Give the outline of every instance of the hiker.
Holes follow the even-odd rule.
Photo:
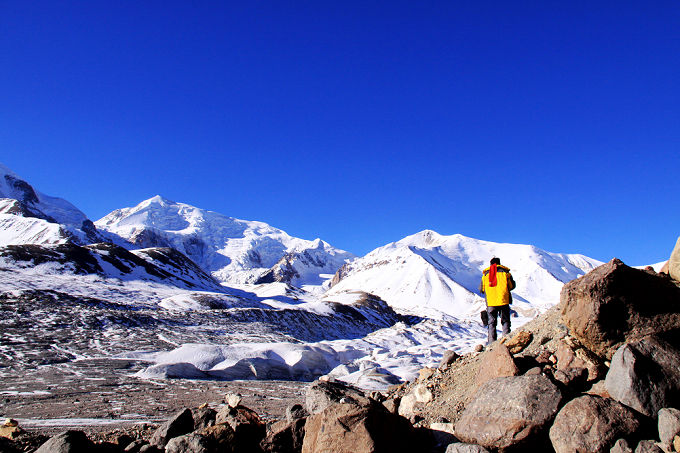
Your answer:
[[[514,289],[516,285],[510,273],[510,269],[500,264],[500,259],[495,257],[490,260],[490,267],[484,269],[482,279],[479,287],[479,291],[486,296],[487,307],[486,310],[487,316],[488,340],[487,344],[490,344],[497,339],[497,335],[496,328],[498,315],[500,314],[503,335],[510,333],[510,310],[509,306],[512,302],[512,297],[510,291]]]

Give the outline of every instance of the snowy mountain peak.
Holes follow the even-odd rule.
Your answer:
[[[283,231],[262,222],[241,220],[189,205],[168,200],[160,196],[155,196],[133,207],[120,209],[113,212],[96,222],[97,227],[124,238],[139,247],[173,247],[189,257],[221,282],[232,284],[252,283],[287,256],[285,274],[301,285],[319,282],[319,273],[332,273],[353,255],[334,248],[322,240],[309,241],[292,237]],[[304,267],[291,271],[292,262],[304,262]],[[303,257],[299,255],[309,250],[314,251],[313,256],[308,253]]]

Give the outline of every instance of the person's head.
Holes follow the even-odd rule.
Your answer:
[[[493,265],[493,264],[500,265],[501,263],[500,258],[496,257],[494,257],[490,260],[490,264]]]

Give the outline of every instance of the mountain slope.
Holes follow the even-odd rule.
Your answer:
[[[134,207],[116,210],[95,223],[98,228],[123,237],[137,247],[173,247],[186,255],[220,281],[231,284],[253,283],[272,269],[265,281],[287,282],[297,285],[319,284],[321,273],[333,273],[348,260],[354,257],[350,253],[336,249],[321,240],[309,241],[292,237],[283,231],[261,222],[240,220],[156,196]]]
[[[526,310],[543,311],[558,302],[560,289],[564,283],[583,274],[602,263],[581,255],[559,254],[547,252],[531,245],[501,244],[469,238],[461,235],[445,236],[427,230],[379,248],[341,268],[333,279],[333,285],[326,295],[359,290],[377,295],[394,307],[407,310],[433,309],[456,316],[473,315],[484,303],[478,292],[481,272],[487,266],[491,257],[498,256],[504,265],[509,266],[518,286],[513,293],[515,310]]]
[[[5,166],[0,163],[0,245],[19,244],[62,244],[68,242],[83,244],[98,242],[105,240],[97,231],[93,223],[79,210],[66,200],[46,195],[36,190],[27,182],[18,176]]]

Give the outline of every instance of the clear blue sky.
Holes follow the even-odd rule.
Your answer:
[[[156,194],[242,219],[265,221],[303,239],[319,237],[358,255],[426,228],[500,242],[531,243],[550,251],[582,253],[604,261],[616,256],[633,265],[665,260],[680,233],[680,3],[676,1],[335,1],[0,1],[0,160],[43,192],[68,199],[95,220],[117,208],[131,206]]]

